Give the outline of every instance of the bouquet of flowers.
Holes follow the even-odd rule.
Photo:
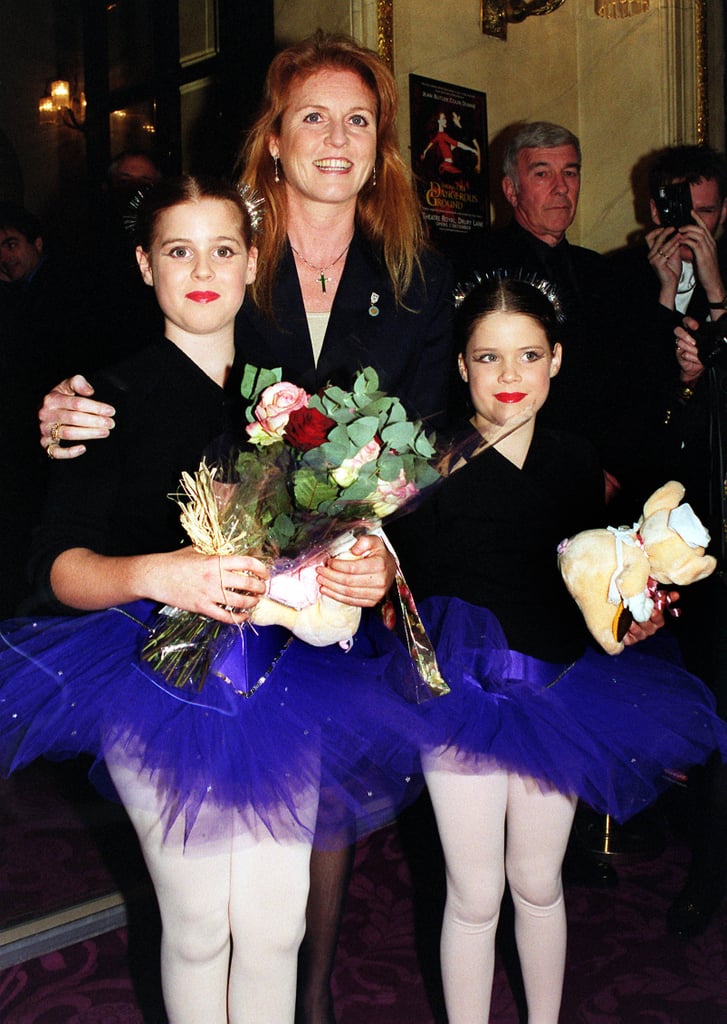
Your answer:
[[[331,553],[338,554],[353,543],[357,531],[377,528],[382,520],[403,508],[439,479],[434,442],[419,421],[409,421],[401,401],[380,391],[377,373],[370,367],[359,371],[349,391],[329,384],[317,396],[281,379],[281,371],[245,367],[241,393],[250,403],[246,412],[248,445],[238,452],[227,480],[219,467],[211,468],[203,461],[195,475],[182,475],[181,521],[194,547],[207,554],[245,553],[263,559],[272,566],[269,593],[252,612],[251,621],[260,625],[279,623],[310,643],[325,644],[353,636],[361,611],[318,596],[314,568]],[[174,686],[201,688],[226,635],[235,636],[235,628],[190,612],[165,607],[144,648],[142,656]],[[432,684],[444,686],[432,653]],[[429,672],[421,644],[417,668]]]
[[[357,374],[350,392],[329,384],[320,394],[311,396],[299,387],[280,380],[280,372],[260,370],[247,366],[242,383],[243,396],[250,399],[247,431],[253,451],[241,451],[235,467],[241,480],[271,464],[284,471],[286,496],[276,487],[281,506],[268,526],[271,537],[281,550],[296,553],[310,549],[313,537],[335,535],[352,523],[380,521],[412,501],[424,489],[440,478],[433,462],[437,450],[419,421],[409,421],[401,401],[378,390],[378,376],[370,366]]]

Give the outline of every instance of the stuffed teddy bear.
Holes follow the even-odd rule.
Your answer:
[[[280,625],[308,644],[319,647],[338,643],[345,647],[349,645],[360,624],[361,608],[347,605],[319,593],[316,578],[316,570],[320,562],[316,561],[290,573],[279,573],[271,578],[266,595],[261,598],[250,614],[249,621],[258,626]],[[348,549],[354,542],[353,534],[347,534],[324,553],[324,557],[355,558]]]
[[[644,506],[641,518],[631,529],[625,527],[588,530],[562,541],[558,548],[558,564],[566,586],[580,608],[591,634],[608,654],[618,654],[624,649],[623,640],[633,620],[643,623],[649,619],[658,600],[656,583],[682,586],[706,578],[716,569],[716,558],[704,554],[710,538],[706,529],[688,504],[680,504],[686,490],[681,483],[670,481],[651,495]]]

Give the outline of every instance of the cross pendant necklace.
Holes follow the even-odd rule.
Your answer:
[[[315,271],[317,275],[315,279],[320,285],[323,294],[326,294],[326,284],[331,282],[331,278],[325,276],[325,271],[329,270],[335,266],[343,257],[349,249],[352,240],[351,238],[339,255],[330,263],[323,267],[317,267],[311,263],[293,246],[292,242],[289,242],[291,250],[306,266]]]

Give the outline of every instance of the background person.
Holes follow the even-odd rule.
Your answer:
[[[29,210],[11,203],[0,203],[0,278],[0,371],[6,381],[13,381],[0,406],[0,436],[3,440],[0,467],[4,483],[0,515],[0,528],[7,541],[2,548],[0,567],[3,583],[0,593],[0,616],[13,615],[30,590],[25,568],[29,553],[33,526],[37,521],[44,497],[48,460],[38,456],[36,410],[49,386],[81,361],[92,327],[79,283],[78,265],[57,245],[49,244],[40,220]]]
[[[162,165],[153,155],[141,150],[127,150],[116,155],[109,165],[104,182],[93,199],[90,231],[83,242],[84,275],[91,308],[96,321],[95,346],[76,367],[87,372],[139,350],[157,337],[163,326],[159,308],[150,289],[146,288],[138,272],[133,235],[128,226],[129,217],[133,218],[135,202],[163,179]]]
[[[720,565],[716,574],[686,590],[682,600],[682,616],[672,624],[688,668],[707,682],[715,694],[720,715],[727,717],[727,605],[725,581],[725,462],[727,361],[717,348],[713,364],[706,370],[694,338],[701,324],[722,322],[727,304],[727,260],[721,231],[727,214],[727,162],[724,155],[703,144],[667,148],[656,155],[649,172],[650,209],[655,226],[646,235],[644,244],[615,254],[611,257],[628,313],[633,368],[638,379],[650,381],[642,396],[645,417],[641,432],[644,469],[654,481],[675,477],[687,485],[692,503],[710,531]],[[703,933],[724,898],[727,881],[727,770],[715,756],[690,773],[688,785],[688,827],[692,854],[687,880],[668,910],[667,926],[670,933],[687,938]],[[691,200],[691,208],[663,209],[658,190],[686,182]]]
[[[669,427],[680,447],[679,471],[694,497],[694,506],[710,530],[719,567],[712,576],[687,590],[684,613],[675,626],[687,666],[707,682],[715,694],[718,712],[727,719],[727,485],[727,349],[723,317],[714,327],[716,334],[710,345],[698,344],[700,324],[688,315],[675,331],[680,390],[673,398]],[[688,787],[691,858],[687,879],[668,911],[667,924],[670,933],[686,938],[703,934],[724,899],[727,883],[727,768],[714,756],[705,766],[690,773]]]
[[[657,153],[649,171],[650,208],[654,226],[647,233],[643,244],[613,253],[609,258],[625,316],[629,374],[634,380],[650,382],[648,388],[640,388],[637,431],[641,461],[641,478],[647,490],[652,490],[671,477],[680,478],[681,440],[676,423],[670,423],[671,412],[689,396],[690,380],[700,376],[695,363],[691,376],[686,371],[693,352],[686,341],[675,358],[674,331],[686,315],[695,321],[718,320],[724,315],[727,298],[727,262],[717,239],[727,213],[727,162],[722,154],[704,145],[671,147]],[[684,202],[671,195],[660,199],[659,191],[686,184],[688,196]],[[625,522],[638,510],[630,507]]]

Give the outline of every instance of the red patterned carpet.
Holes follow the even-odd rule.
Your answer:
[[[671,834],[664,851],[656,860],[619,865],[620,884],[613,891],[568,887],[569,953],[562,1022],[573,1024],[727,1024],[727,909],[720,910],[704,936],[686,943],[665,934],[665,909],[685,878],[686,850],[683,840]],[[442,891],[441,863],[425,805],[404,818],[401,829],[382,830],[359,845],[334,977],[338,1024],[442,1024],[436,963],[436,938]],[[5,1024],[162,1024],[156,976],[156,922],[147,905],[132,909],[129,926],[0,972],[0,1020]],[[507,919],[501,928],[501,956],[496,976],[491,1024],[518,1024],[517,981]],[[9,875],[0,874],[0,895]]]

